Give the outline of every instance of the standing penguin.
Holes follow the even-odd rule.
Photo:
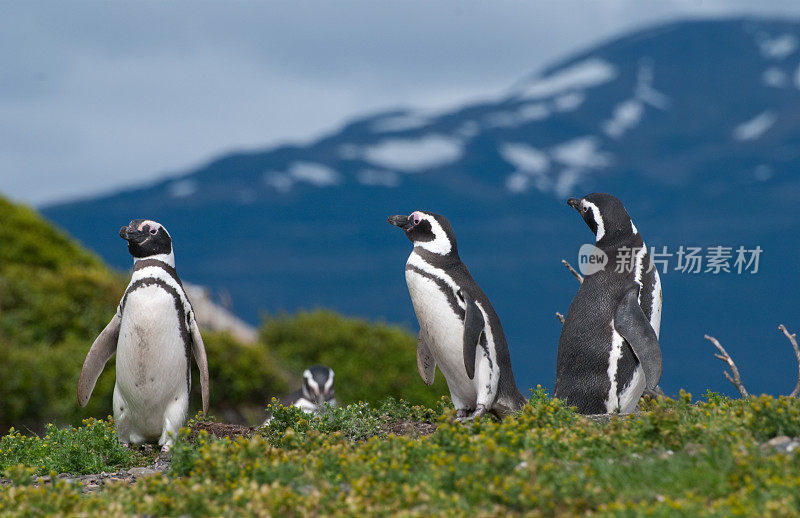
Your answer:
[[[596,237],[596,247],[608,257],[604,269],[586,276],[571,304],[562,328],[557,357],[555,396],[577,407],[579,413],[591,414],[621,412],[629,413],[634,411],[645,388],[652,390],[656,388],[662,373],[661,349],[658,342],[661,314],[661,286],[657,268],[651,268],[651,260],[642,238],[621,202],[610,194],[590,194],[579,200],[571,197],[566,203],[579,212]]]
[[[84,362],[77,388],[78,402],[85,406],[107,361],[116,351],[116,383],[113,396],[113,411],[120,442],[127,445],[158,440],[163,452],[169,451],[173,440],[185,420],[189,403],[190,377],[190,358],[193,354],[200,371],[203,409],[204,414],[208,409],[209,381],[207,361],[204,345],[192,308],[176,272],[171,238],[166,229],[157,222],[139,219],[120,229],[119,235],[128,242],[128,249],[134,260],[134,273],[115,315],[93,344]]]
[[[479,417],[488,411],[501,418],[521,408],[527,402],[518,389],[513,376],[508,347],[499,319],[487,297],[474,280],[458,254],[456,240],[450,224],[444,216],[416,210],[410,216],[396,215],[388,218],[389,223],[402,228],[414,246],[405,266],[406,280],[420,328],[417,347],[417,364],[419,373],[426,384],[432,385],[437,365],[445,378],[459,419]]]

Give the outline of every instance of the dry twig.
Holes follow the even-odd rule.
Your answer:
[[[746,389],[742,383],[738,369],[734,361],[717,339],[706,334],[704,337],[714,345],[720,352],[719,354],[715,353],[714,356],[720,360],[726,362],[730,368],[733,376],[726,371],[724,371],[724,375],[728,381],[732,383],[739,391],[743,398],[750,397]]]
[[[584,280],[583,276],[580,275],[572,266],[569,262],[564,259],[562,259],[562,264],[564,264],[569,270],[577,280],[580,284],[582,284]]]
[[[790,334],[787,329],[783,324],[780,324],[778,328],[787,337],[791,344],[794,350],[798,363],[798,380],[796,385],[794,389],[789,396],[796,398],[800,396],[800,348],[796,339],[796,334]]]

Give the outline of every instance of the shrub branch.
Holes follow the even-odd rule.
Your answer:
[[[723,372],[726,379],[734,385],[739,391],[743,398],[749,397],[748,392],[742,383],[738,368],[732,358],[716,338],[706,334],[704,337],[714,345],[720,352],[713,355],[720,360],[727,363],[733,375],[730,374],[726,371]]]
[[[787,338],[790,342],[792,346],[796,356],[798,363],[798,380],[796,385],[794,389],[789,396],[796,398],[800,396],[800,349],[797,342],[795,333],[790,334],[784,324],[780,324],[778,328]]]
[[[562,264],[564,264],[577,280],[580,284],[582,284],[584,280],[583,276],[580,275],[572,266],[569,262],[564,259],[561,260]]]

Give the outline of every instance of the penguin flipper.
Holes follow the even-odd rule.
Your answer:
[[[192,311],[190,321],[192,344],[192,349],[194,357],[200,372],[200,377],[203,411],[204,415],[208,413],[209,403],[209,373],[206,353],[203,340],[193,312]]]
[[[420,331],[417,343],[417,363],[418,371],[423,381],[427,385],[432,385],[434,381],[436,364],[433,356],[430,351],[429,347],[425,341],[422,331]]]
[[[466,305],[464,322],[463,343],[463,353],[465,366],[469,379],[473,379],[475,372],[475,363],[478,344],[485,325],[483,315],[470,295],[463,290],[460,290]]]
[[[119,306],[115,315],[94,341],[87,355],[83,364],[77,387],[77,396],[79,404],[83,407],[85,407],[92,393],[96,383],[108,360],[115,354],[119,337],[121,322],[121,311]]]
[[[614,325],[615,329],[622,335],[632,348],[644,371],[646,379],[646,389],[653,390],[658,384],[662,374],[662,359],[660,347],[656,334],[643,312],[638,300],[639,286],[635,285],[628,290],[615,310]]]

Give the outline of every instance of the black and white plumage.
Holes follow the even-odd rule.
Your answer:
[[[579,200],[572,197],[567,203],[578,211],[595,236],[596,246],[608,256],[606,268],[586,276],[571,304],[563,325],[558,348],[555,390],[554,395],[577,407],[580,413],[591,414],[621,412],[629,413],[634,411],[645,388],[652,390],[656,388],[662,373],[661,352],[658,340],[661,316],[661,284],[657,269],[651,266],[651,259],[642,238],[621,202],[610,194],[590,194]],[[631,263],[632,268],[616,266]]]
[[[517,388],[512,371],[509,351],[500,321],[488,298],[471,276],[458,254],[456,239],[450,224],[444,216],[416,210],[409,216],[399,215],[390,217],[388,222],[403,229],[414,246],[405,266],[406,279],[414,309],[420,326],[417,349],[418,372],[427,385],[433,384],[436,366],[445,377],[458,418],[482,416],[487,410],[501,418],[522,407],[527,402]]]
[[[324,365],[315,365],[310,367],[303,372],[303,380],[301,388],[296,390],[282,398],[280,403],[284,406],[291,406],[296,407],[310,414],[320,415],[326,413],[327,407],[336,407],[338,404],[335,398],[334,383],[334,370]],[[271,412],[261,426],[266,426],[272,419]]]
[[[190,303],[176,272],[171,237],[165,228],[157,222],[139,219],[120,229],[120,236],[128,242],[129,251],[134,259],[133,276],[111,321],[94,342],[85,360],[78,384],[78,401],[85,406],[107,361],[116,353],[116,382],[113,398],[114,417],[120,441],[124,444],[138,444],[158,440],[164,451],[168,450],[185,420],[188,408],[190,384],[190,361],[192,354],[200,370],[203,408],[204,414],[208,409],[208,368],[204,344]]]
[[[301,388],[288,395],[285,400],[287,404],[297,407],[309,413],[321,413],[324,409],[326,404],[335,407],[337,404],[333,385],[334,383],[334,372],[331,368],[321,365],[316,365],[306,369],[303,373],[303,383]]]

